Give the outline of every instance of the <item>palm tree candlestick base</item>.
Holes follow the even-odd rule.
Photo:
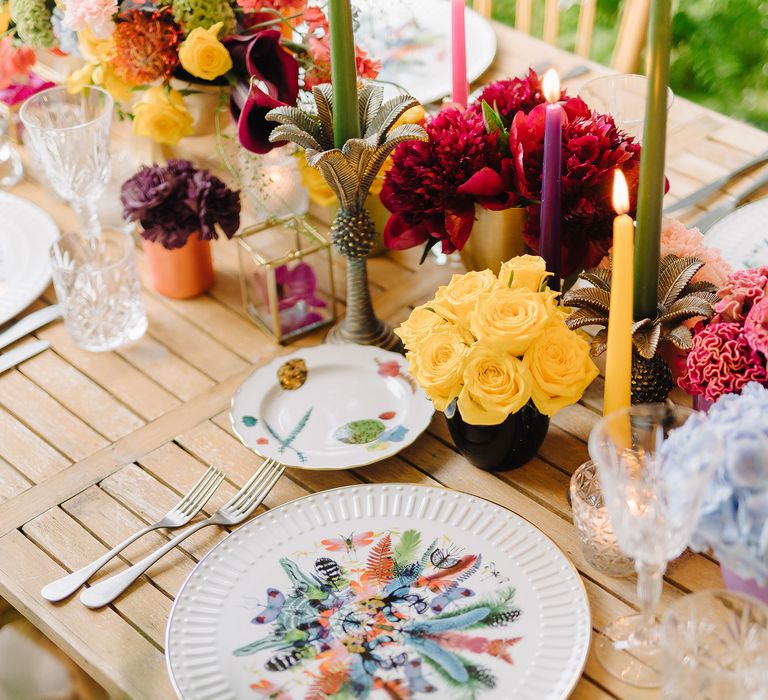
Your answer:
[[[373,248],[376,238],[376,231],[364,204],[372,183],[387,158],[399,143],[410,140],[427,140],[426,132],[419,126],[411,124],[395,126],[402,114],[419,103],[414,98],[401,94],[383,104],[383,87],[366,84],[359,90],[358,101],[361,138],[349,139],[340,150],[334,147],[333,122],[333,87],[325,83],[312,89],[318,114],[305,112],[296,107],[280,107],[270,111],[266,118],[279,123],[270,136],[272,142],[290,141],[305,149],[308,164],[318,169],[339,200],[340,210],[331,227],[331,239],[337,251],[347,258],[347,313],[345,318],[331,330],[326,340],[330,343],[353,343],[378,346],[390,350],[402,351],[402,345],[390,326],[376,317],[372,306],[368,284],[366,258]]]

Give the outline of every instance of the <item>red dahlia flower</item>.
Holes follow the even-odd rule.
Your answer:
[[[563,274],[567,276],[580,269],[596,266],[608,251],[612,240],[612,222],[615,215],[611,201],[613,169],[620,168],[626,177],[631,195],[631,213],[634,213],[640,161],[640,145],[616,127],[613,117],[592,112],[580,98],[571,98],[564,103],[562,166],[562,220],[561,229]],[[525,233],[526,242],[535,252],[539,251],[539,221],[546,104],[535,107],[529,114],[517,112],[510,128],[510,150],[514,164],[516,185],[521,196],[536,202],[527,206],[528,218]]]

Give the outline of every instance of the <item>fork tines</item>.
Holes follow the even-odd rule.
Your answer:
[[[257,507],[272,488],[286,468],[274,459],[270,458],[264,461],[244,486],[221,509],[240,513],[247,513]]]

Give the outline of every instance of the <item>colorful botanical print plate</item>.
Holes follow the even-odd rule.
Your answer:
[[[389,457],[413,442],[428,425],[434,411],[432,404],[407,371],[407,365],[403,356],[376,348],[353,345],[330,346],[326,345],[303,349],[290,355],[280,357],[255,371],[240,387],[233,398],[230,412],[233,428],[245,444],[262,456],[274,458],[288,466],[313,469],[338,469],[365,465]]]
[[[551,541],[524,519],[486,500],[444,489],[403,484],[349,486],[300,499],[261,515],[226,538],[198,564],[178,596],[168,624],[166,651],[170,675],[181,698],[302,700],[514,698],[520,700],[566,698],[583,670],[590,638],[590,615],[584,588],[575,569]]]

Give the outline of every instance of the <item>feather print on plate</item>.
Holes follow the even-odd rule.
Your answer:
[[[254,669],[292,679],[292,691],[297,698],[418,698],[444,689],[457,691],[471,698],[497,686],[497,674],[483,659],[513,665],[513,649],[523,637],[513,632],[522,612],[514,602],[515,587],[497,586],[478,594],[471,587],[473,579],[482,580],[482,554],[464,553],[444,536],[441,548],[436,540],[426,544],[418,529],[375,534],[370,530],[321,540],[315,560],[300,566],[287,556],[279,560],[286,579],[267,590],[269,602],[252,621],[256,625],[270,627],[268,636],[231,650],[236,657],[255,657]],[[258,679],[257,683],[275,682],[271,677]]]

